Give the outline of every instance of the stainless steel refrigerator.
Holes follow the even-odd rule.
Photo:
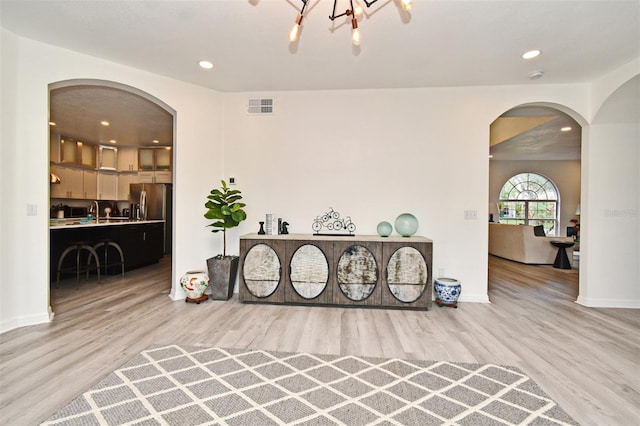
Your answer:
[[[172,246],[172,184],[146,183],[134,183],[130,185],[130,192],[131,214],[132,218],[140,220],[164,220],[163,254],[170,254]]]

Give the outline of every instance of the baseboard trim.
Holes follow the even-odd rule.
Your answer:
[[[636,309],[640,309],[640,300],[628,299],[607,299],[587,298],[580,296],[576,299],[576,303],[586,307],[599,308],[613,308]]]
[[[41,314],[37,314],[26,316],[22,316],[5,320],[0,323],[0,334],[13,330],[17,328],[48,323],[52,321],[52,316],[49,311]]]
[[[477,294],[465,295],[464,292],[464,288],[463,291],[460,296],[458,300],[460,302],[486,303],[491,303],[489,299],[487,294]]]

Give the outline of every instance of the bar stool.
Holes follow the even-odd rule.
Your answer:
[[[104,268],[104,274],[107,275],[107,268],[119,265],[121,266],[121,273],[124,278],[125,265],[124,264],[124,255],[122,250],[119,244],[114,241],[110,239],[104,239],[94,245],[93,248],[96,253],[102,248],[104,247],[104,260],[102,264]],[[120,257],[120,261],[113,261],[109,264],[108,258],[108,254],[110,246],[114,248],[118,252]],[[88,259],[88,266],[91,262],[91,258]]]
[[[80,272],[86,272],[86,280],[88,280],[89,272],[94,269],[97,270],[98,277],[98,281],[100,281],[100,265],[97,253],[91,245],[84,241],[77,241],[69,244],[66,249],[62,253],[58,262],[57,271],[56,288],[59,288],[60,276],[61,272],[76,272],[76,279],[79,286],[79,278]],[[73,251],[76,251],[76,262],[75,267],[62,268],[63,262],[66,256]],[[86,266],[83,266],[81,262],[81,253],[84,249],[89,252],[89,259]],[[90,267],[90,261],[92,257],[96,259],[96,267]]]

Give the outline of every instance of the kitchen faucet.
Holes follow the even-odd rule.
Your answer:
[[[94,200],[94,201],[96,208],[95,213],[96,211],[96,224],[99,223],[99,204],[97,200]]]

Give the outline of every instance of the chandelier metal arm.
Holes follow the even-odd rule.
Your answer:
[[[336,15],[336,11],[337,1],[339,0],[334,0],[332,15],[329,16],[329,19],[332,21],[336,19],[337,18],[344,16],[350,16],[354,14],[353,0],[350,0],[350,4],[351,8],[347,10],[343,13]],[[379,0],[366,1],[368,0],[363,0],[367,7],[368,8],[369,7],[378,1]]]
[[[336,14],[337,4],[338,0],[334,0],[334,3],[332,13],[329,17],[331,21],[344,16],[351,16],[352,32],[352,41],[355,46],[360,46],[360,33],[358,27],[358,19],[363,13],[360,3],[356,0],[357,10],[353,5],[354,0],[349,0],[350,9],[347,9],[344,13]],[[301,0],[303,5],[289,34],[289,39],[292,43],[297,41],[300,32],[302,19],[303,19],[306,7],[311,0]],[[401,0],[401,6],[404,11],[408,11],[411,7],[413,3],[413,0]],[[379,0],[362,0],[366,6],[368,8]]]
[[[353,5],[351,0],[350,0],[350,4],[351,8],[347,10],[343,13],[336,15],[336,9],[337,1],[339,0],[334,0],[332,15],[329,16],[329,19],[332,21],[336,19],[337,18],[344,16],[349,16],[353,14]]]
[[[304,13],[305,7],[306,9],[307,3],[311,0],[301,0],[303,4],[303,6],[300,11],[300,15],[303,15]],[[376,1],[378,0],[374,0]]]

